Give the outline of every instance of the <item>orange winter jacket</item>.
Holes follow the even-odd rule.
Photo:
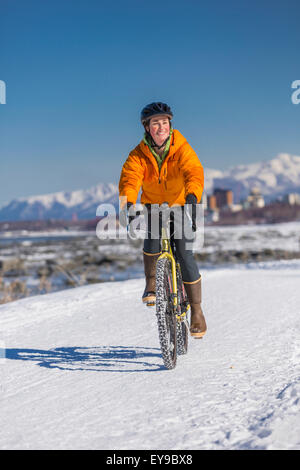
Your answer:
[[[142,140],[136,148],[132,150],[123,166],[119,183],[119,193],[120,197],[127,196],[127,202],[136,203],[140,188],[142,187],[141,204],[161,204],[164,202],[168,202],[170,206],[175,205],[184,205],[186,196],[192,192],[196,197],[198,202],[200,202],[204,185],[204,174],[202,165],[195,152],[184,137],[178,130],[174,129],[172,133],[169,152],[163,161],[160,171],[156,160],[149,148]],[[121,200],[121,206],[124,206],[125,201]]]

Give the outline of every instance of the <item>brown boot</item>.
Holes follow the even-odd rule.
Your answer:
[[[156,301],[156,288],[155,284],[156,280],[156,263],[158,258],[160,254],[153,255],[144,253],[143,255],[144,265],[144,269],[146,281],[146,285],[144,293],[142,297],[142,301],[148,306],[154,306]]]
[[[192,337],[198,338],[202,338],[207,330],[206,322],[203,313],[201,306],[201,278],[199,281],[193,284],[184,284],[184,285],[190,305],[191,309],[191,322],[190,331]]]

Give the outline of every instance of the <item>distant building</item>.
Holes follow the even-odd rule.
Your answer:
[[[216,210],[208,210],[206,213],[205,218],[205,222],[218,222],[220,218],[219,212],[216,208]]]
[[[214,210],[218,209],[231,207],[233,204],[233,193],[231,190],[227,190],[218,188],[216,188],[213,193],[213,194],[208,197],[207,207],[211,210]]]
[[[203,192],[201,200],[201,204],[203,204],[203,207],[205,211],[207,208],[207,196],[205,192]]]
[[[290,205],[300,205],[300,194],[294,193],[289,193],[284,196],[283,201]]]
[[[238,212],[242,210],[243,210],[243,208],[242,204],[233,204],[230,208],[232,212]]]
[[[247,208],[261,208],[265,206],[265,203],[264,198],[261,193],[259,189],[260,188],[254,187],[250,192],[249,196],[248,196],[246,202],[245,200],[244,207]]]
[[[230,190],[219,189],[215,189],[214,191],[214,195],[216,198],[217,207],[219,208],[231,206],[233,203],[233,192]]]
[[[207,202],[207,206],[209,210],[215,210],[217,209],[217,205],[216,198],[214,195],[210,195],[209,197],[208,195]]]

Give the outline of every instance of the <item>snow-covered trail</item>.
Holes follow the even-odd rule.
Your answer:
[[[208,325],[207,335],[201,340],[191,339],[187,356],[179,356],[176,370],[165,370],[161,358],[154,310],[143,306],[140,299],[144,280],[99,284],[22,300],[0,307],[0,346],[6,347],[6,359],[0,359],[1,414],[0,449],[257,449],[300,449],[300,309],[299,270],[286,269],[278,270],[226,270],[203,272],[203,305]]]

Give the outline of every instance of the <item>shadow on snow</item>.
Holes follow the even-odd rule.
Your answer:
[[[160,349],[156,348],[121,346],[102,346],[98,347],[63,347],[47,350],[25,349],[6,349],[5,354],[5,359],[19,360],[37,362],[40,367],[53,368],[64,370],[99,371],[120,372],[148,372],[152,371],[165,370],[165,367],[156,362],[156,358],[161,358]]]

